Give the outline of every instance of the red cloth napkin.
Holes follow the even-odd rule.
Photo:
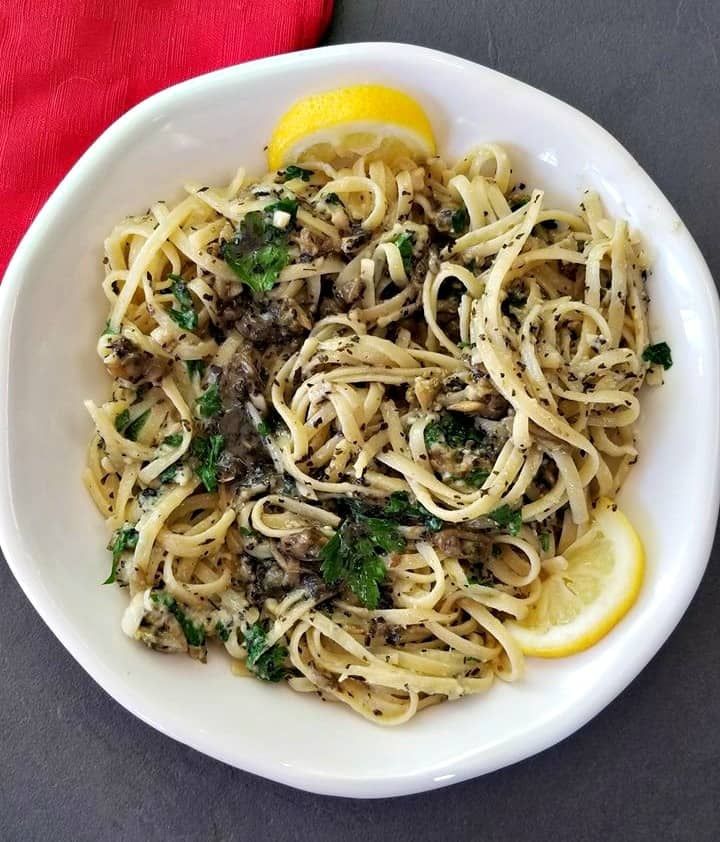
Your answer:
[[[0,3],[0,202],[4,216],[0,231],[0,278],[23,232],[53,189],[91,142],[115,119],[139,101],[168,86],[198,74],[251,59],[311,47],[318,42],[331,17],[333,0],[13,0]]]

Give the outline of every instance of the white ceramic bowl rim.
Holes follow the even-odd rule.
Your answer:
[[[39,614],[71,654],[96,681],[129,711],[169,736],[243,769],[297,787],[321,793],[367,797],[402,794],[433,788],[495,769],[529,756],[565,738],[595,715],[626,687],[655,654],[680,619],[699,584],[712,544],[720,494],[720,477],[718,473],[720,398],[714,396],[715,434],[705,449],[710,470],[706,478],[705,505],[693,527],[691,556],[696,563],[692,573],[678,582],[672,609],[648,630],[647,644],[643,650],[629,651],[614,680],[583,701],[572,719],[549,721],[521,745],[502,746],[486,757],[469,747],[451,763],[438,766],[429,761],[425,767],[404,775],[367,778],[361,774],[342,777],[325,775],[297,764],[289,766],[266,761],[263,756],[238,756],[236,751],[208,747],[203,735],[148,714],[140,691],[122,678],[113,666],[102,661],[78,632],[68,625],[53,597],[42,587],[37,568],[24,545],[15,514],[8,469],[0,473],[0,541],[12,572]],[[150,119],[167,103],[186,97],[212,86],[217,80],[259,78],[270,65],[292,71],[307,64],[324,63],[330,66],[334,60],[354,56],[375,57],[379,62],[387,52],[410,54],[416,62],[442,62],[471,72],[479,69],[474,63],[429,49],[394,43],[368,43],[327,47],[296,54],[278,56],[216,71],[169,88],[142,102],[116,121],[87,151],[66,176],[31,225],[8,266],[0,292],[0,463],[10,465],[8,426],[10,339],[14,313],[31,253],[39,247],[45,226],[61,212],[65,201],[101,161],[110,157],[137,126]],[[674,212],[658,188],[613,137],[586,116],[546,94],[535,91],[560,119],[570,119],[601,139],[616,157],[624,158],[669,214]],[[680,234],[696,268],[696,283],[702,291],[708,310],[702,317],[713,327],[715,337],[720,337],[720,315],[716,290],[709,272],[690,234],[685,230]],[[717,343],[707,351],[706,369],[711,382],[718,383],[720,348]],[[488,69],[483,70],[527,91],[532,88]]]

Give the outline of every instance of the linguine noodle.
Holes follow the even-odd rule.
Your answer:
[[[130,603],[121,623],[125,632],[160,651],[185,651],[204,661],[210,639],[219,638],[238,672],[272,680],[285,677],[293,689],[341,702],[378,724],[401,724],[429,704],[487,690],[496,678],[512,682],[523,674],[523,657],[503,620],[524,617],[542,598],[544,577],[563,568],[563,550],[587,531],[592,502],[616,495],[637,455],[634,426],[640,412],[639,393],[647,374],[646,262],[639,242],[623,220],[608,220],[597,196],[586,192],[577,213],[546,206],[543,193],[515,182],[506,151],[492,144],[475,149],[451,169],[441,161],[351,159],[309,162],[252,180],[241,169],[225,189],[187,184],[187,197],[174,206],[161,202],[116,226],[105,242],[105,291],[110,315],[97,349],[114,381],[111,401],[86,404],[96,428],[89,449],[84,482],[113,534],[113,580],[129,591]],[[264,288],[253,290],[241,276],[250,272]]]

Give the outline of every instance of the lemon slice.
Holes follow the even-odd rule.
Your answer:
[[[378,85],[365,84],[336,89],[312,95],[295,102],[276,124],[267,149],[268,164],[271,170],[279,169],[285,164],[319,159],[325,160],[363,154],[372,159],[390,160],[403,155],[423,159],[435,154],[435,142],[430,121],[420,105],[411,97],[402,91]]]
[[[628,520],[610,500],[602,499],[595,506],[591,529],[563,553],[568,569],[551,575],[544,581],[540,599],[522,622],[510,621],[507,626],[525,654],[548,658],[561,657],[587,649],[608,633],[625,615],[637,598],[644,575],[644,550],[639,537]]]

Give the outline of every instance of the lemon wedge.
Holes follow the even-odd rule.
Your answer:
[[[435,154],[435,142],[430,121],[421,106],[411,97],[402,91],[379,85],[363,84],[328,91],[308,96],[294,103],[277,122],[266,151],[270,170],[280,169],[284,164],[320,159],[325,160],[363,154],[370,159],[390,160],[401,155],[424,159]]]
[[[562,553],[568,568],[551,575],[544,581],[540,598],[523,621],[510,621],[506,625],[526,655],[548,658],[562,657],[585,650],[602,638],[621,620],[636,600],[643,581],[645,562],[644,550],[639,537],[627,518],[611,500],[603,499],[594,507],[591,529]]]

